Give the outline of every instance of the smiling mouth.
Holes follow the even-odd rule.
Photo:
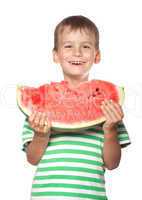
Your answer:
[[[75,65],[81,65],[86,63],[83,61],[69,61],[70,64]]]

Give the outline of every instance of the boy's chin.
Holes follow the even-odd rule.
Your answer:
[[[74,73],[76,72],[72,73],[63,73],[64,75],[64,77],[72,78],[75,79],[73,78],[80,79],[81,79],[85,77],[88,77],[89,73],[90,72],[77,73],[78,72]]]

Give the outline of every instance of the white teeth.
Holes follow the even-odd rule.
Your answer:
[[[70,61],[71,64],[77,64],[78,65],[84,63],[81,61]]]

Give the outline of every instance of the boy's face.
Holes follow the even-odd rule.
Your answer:
[[[62,68],[65,77],[66,76],[76,76],[81,77],[85,75],[88,75],[89,71],[94,63],[98,63],[100,60],[100,53],[95,47],[95,36],[90,32],[86,30],[78,30],[74,31],[69,28],[70,27],[65,27],[62,33],[59,35],[58,40],[58,50],[53,52],[53,57],[55,62],[60,64]]]

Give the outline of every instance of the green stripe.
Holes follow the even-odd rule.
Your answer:
[[[23,138],[23,142],[25,142],[27,140],[32,140],[32,137],[25,137],[27,138]]]
[[[95,165],[100,166],[104,165],[103,164],[103,163],[98,161],[86,159],[76,158],[66,158],[62,157],[64,158],[58,158],[44,159],[41,160],[40,163],[44,163],[59,162],[72,162],[83,163]]]
[[[27,131],[23,131],[23,137],[26,135],[30,134],[31,136],[33,133],[33,132],[28,130]]]
[[[48,149],[44,155],[48,155],[57,154],[65,153],[66,155],[66,153],[77,154],[81,154],[86,155],[93,156],[101,158],[101,154],[94,152],[84,150],[80,150],[68,149],[59,149],[55,150],[52,150],[48,151]]]
[[[119,136],[119,141],[129,141],[129,137],[127,136],[123,137],[122,138],[120,137]]]
[[[67,141],[56,141],[58,142],[49,141],[48,146],[63,145],[79,145],[85,147],[85,146],[92,147],[96,148],[101,150],[101,146],[96,144],[85,142],[74,141],[70,141],[66,140]]]
[[[121,122],[117,124],[117,128],[125,128],[126,129],[124,124],[125,123]]]
[[[83,199],[89,198],[95,200],[93,199],[102,200],[107,200],[107,197],[106,196],[98,195],[87,194],[86,192],[86,194],[80,193],[63,192],[32,192],[32,196],[48,196],[46,197],[51,196],[57,196],[55,197],[60,196],[75,197],[85,198]]]
[[[44,188],[53,187],[58,188],[56,187],[61,188],[67,188],[80,189],[87,190],[96,191],[105,192],[105,188],[101,187],[91,186],[82,185],[74,184],[58,183],[50,183],[46,184],[34,184],[33,183],[32,188]]]
[[[104,172],[105,171],[92,169],[80,167],[70,167],[64,166],[66,167],[62,166],[58,166],[54,167],[48,167],[38,168],[37,171],[38,172],[57,171],[57,170],[70,171],[81,172],[85,172],[89,173],[94,174],[104,175]]]
[[[87,132],[91,131],[89,132],[95,132],[100,134],[104,134],[104,131],[101,129],[94,128],[90,128],[85,131]]]
[[[89,177],[85,177],[72,175],[71,176],[67,175],[49,175],[45,176],[46,175],[42,176],[36,176],[35,175],[34,180],[45,180],[49,179],[49,180],[53,179],[51,180],[56,179],[72,180],[87,181],[98,183],[104,183],[104,180],[102,179]]]
[[[93,160],[78,158],[67,158],[61,157],[63,158],[58,158],[44,159],[41,160],[40,163],[44,163],[59,162],[72,162],[83,163],[90,164],[98,166],[102,166],[103,164],[103,162],[101,162]]]
[[[24,128],[29,129],[27,130],[32,130],[33,132],[33,130],[28,124],[24,124]]]
[[[118,137],[122,138],[123,137],[128,137],[129,138],[128,134],[125,132],[124,133],[120,133],[119,132]]]

